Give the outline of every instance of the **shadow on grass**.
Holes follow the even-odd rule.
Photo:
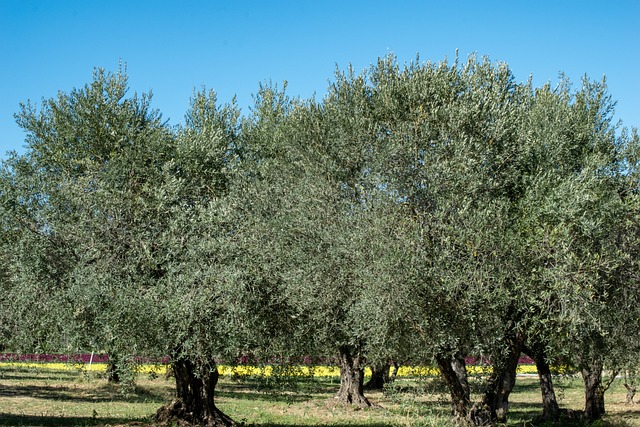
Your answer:
[[[82,373],[75,371],[33,369],[0,369],[0,380],[40,380],[44,381],[69,380],[77,379],[82,377]]]
[[[218,386],[215,393],[217,397],[222,397],[234,399],[268,401],[274,402],[295,403],[305,402],[312,399],[333,396],[338,390],[338,385],[312,380],[281,386],[270,386],[259,380],[244,379],[241,381],[225,382]]]
[[[264,379],[247,377],[239,379],[229,379],[219,384],[219,388],[243,388],[270,392],[268,391],[292,390],[308,393],[328,393],[337,392],[339,386],[339,382],[328,380],[309,378],[296,378],[295,381],[284,381],[280,382],[266,381]]]
[[[48,427],[69,426],[89,426],[100,425],[100,426],[113,424],[120,425],[124,424],[131,425],[141,424],[149,420],[141,419],[132,419],[112,417],[68,417],[64,416],[60,417],[42,416],[20,415],[0,413],[0,426],[27,426],[31,427],[38,426]]]
[[[355,423],[337,424],[332,423],[327,425],[334,427],[397,427],[397,425],[392,423],[367,423],[359,424]],[[292,427],[291,424],[264,423],[253,424],[249,422],[246,427]],[[325,425],[323,424],[316,427],[321,427]]]
[[[82,394],[82,390],[74,387],[60,386],[13,386],[0,389],[0,396],[4,397],[15,398],[26,397],[40,399],[73,402],[125,402],[138,403],[149,402],[164,403],[167,399],[166,395],[155,393],[145,389],[137,389],[135,394],[123,395],[114,386],[106,386],[100,387],[94,392]]]
[[[266,392],[262,393],[253,391],[217,391],[215,393],[216,397],[244,400],[254,400],[272,402],[295,403],[301,403],[316,398],[316,396],[310,394],[296,393],[286,393]]]
[[[73,381],[80,378],[79,374],[67,375],[60,375],[56,376],[50,375],[46,376],[30,375],[8,375],[0,375],[0,380],[13,381],[48,381],[52,382],[69,381]]]
[[[512,393],[517,393],[521,392],[523,393],[540,391],[540,384],[537,379],[534,381],[516,381],[514,388]]]

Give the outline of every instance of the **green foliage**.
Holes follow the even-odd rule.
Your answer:
[[[390,55],[361,73],[338,70],[322,101],[293,99],[275,85],[261,85],[250,114],[242,118],[235,103],[220,106],[213,91],[195,92],[183,127],[170,129],[150,106],[151,95],[128,95],[126,72],[95,71],[92,83],[36,105],[25,103],[15,118],[27,134],[27,153],[10,157],[0,170],[0,338],[5,346],[22,351],[106,350],[117,354],[184,357],[207,366],[214,358],[328,356],[344,345],[372,360],[424,359],[447,354],[488,355],[499,360],[514,333],[544,345],[548,357],[579,365],[597,359],[611,366],[626,366],[638,349],[638,283],[640,142],[636,130],[621,129],[611,121],[614,106],[604,82],[584,80],[577,90],[565,79],[556,87],[517,83],[507,65],[473,57],[465,61],[400,64]]]

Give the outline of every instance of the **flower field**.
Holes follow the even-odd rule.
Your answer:
[[[74,370],[90,372],[105,372],[107,367],[108,356],[103,354],[66,356],[56,355],[6,355],[0,355],[0,366],[32,369],[37,368],[56,370]],[[221,364],[217,368],[221,376],[238,376],[243,377],[256,376],[269,377],[274,375],[285,376],[316,377],[340,377],[340,370],[338,366],[328,365],[314,365],[308,364],[288,366],[274,365],[257,366],[245,363],[235,365]],[[429,377],[439,375],[438,369],[430,366],[400,366],[397,373],[398,377]],[[159,375],[166,374],[168,360],[164,360],[160,363],[140,363],[135,369],[140,373],[153,373]],[[470,358],[467,362],[467,372],[471,375],[479,375],[490,372],[491,367]],[[537,370],[531,359],[522,358],[517,370],[517,374],[536,374]],[[367,367],[365,371],[365,376],[371,376],[371,370]]]

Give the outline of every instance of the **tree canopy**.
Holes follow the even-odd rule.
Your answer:
[[[403,64],[390,55],[361,73],[339,69],[322,100],[293,98],[276,85],[261,85],[250,113],[242,116],[236,104],[219,105],[214,91],[195,91],[183,125],[171,128],[151,106],[151,94],[129,95],[126,73],[96,70],[90,83],[37,105],[23,104],[15,118],[26,133],[27,151],[3,162],[0,177],[0,345],[13,351],[74,352],[102,349],[134,362],[135,356],[170,357],[177,380],[177,399],[158,413],[211,425],[235,424],[215,407],[216,362],[246,356],[292,362],[303,356],[336,356],[343,376],[338,396],[347,403],[370,405],[362,390],[364,365],[394,359],[437,364],[451,391],[453,412],[458,416],[505,420],[518,357],[524,351],[536,360],[541,378],[545,416],[558,417],[548,367],[551,362],[573,365],[585,377],[585,415],[593,420],[604,414],[604,366],[617,370],[632,364],[638,350],[638,210],[639,135],[611,122],[614,105],[604,82],[585,80],[577,90],[564,78],[557,87],[518,83],[507,65],[472,56],[466,61]],[[494,367],[483,397],[483,414],[471,407],[464,356],[486,356]]]

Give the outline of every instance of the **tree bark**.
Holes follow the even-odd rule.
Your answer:
[[[535,361],[539,379],[542,397],[543,409],[543,419],[556,420],[560,417],[560,410],[558,405],[552,380],[552,375],[549,364],[546,359],[546,353],[542,344],[536,343],[532,345],[523,347],[523,351]]]
[[[155,416],[155,420],[161,422],[169,422],[186,423],[211,427],[218,427],[239,426],[236,422],[217,408],[214,402],[214,394],[219,376],[215,363],[205,364],[195,364],[191,361],[186,359],[179,359],[172,362],[172,367],[176,382],[176,398],[170,404],[159,409]]]
[[[368,407],[372,405],[365,396],[363,391],[364,373],[363,359],[360,354],[345,346],[339,348],[340,380],[340,388],[335,398],[340,402],[355,405],[361,407]]]
[[[364,388],[368,390],[382,390],[386,383],[390,382],[390,377],[389,373],[390,369],[390,364],[387,362],[384,362],[375,364],[370,367],[372,372],[371,378],[369,380],[365,385]]]
[[[394,361],[390,362],[393,367],[393,369],[390,375],[390,377],[389,381],[391,382],[395,381],[396,378],[400,367],[400,364],[394,360]]]
[[[626,403],[629,404],[634,404],[634,397],[636,393],[637,389],[635,386],[629,385],[627,383],[623,383],[628,392],[626,398]]]
[[[501,423],[506,423],[509,409],[509,403],[508,398],[515,384],[517,366],[523,345],[523,337],[519,334],[515,334],[508,340],[508,351],[506,355],[498,356],[493,365],[493,371],[489,379],[488,384],[483,397],[483,407],[488,408],[491,419]]]
[[[107,363],[106,372],[106,374],[108,382],[116,384],[120,383],[120,377],[118,368],[117,364],[115,360],[112,360],[111,355]]]
[[[436,356],[436,360],[442,375],[446,382],[450,392],[451,398],[452,412],[455,417],[462,420],[468,416],[470,404],[470,390],[467,378],[465,358],[459,355],[453,356],[446,356]]]
[[[602,383],[602,377],[603,363],[599,360],[593,360],[589,363],[584,363],[581,367],[581,373],[584,381],[585,391],[585,416],[587,420],[592,421],[600,419],[605,413],[605,408],[604,395],[605,389]]]

